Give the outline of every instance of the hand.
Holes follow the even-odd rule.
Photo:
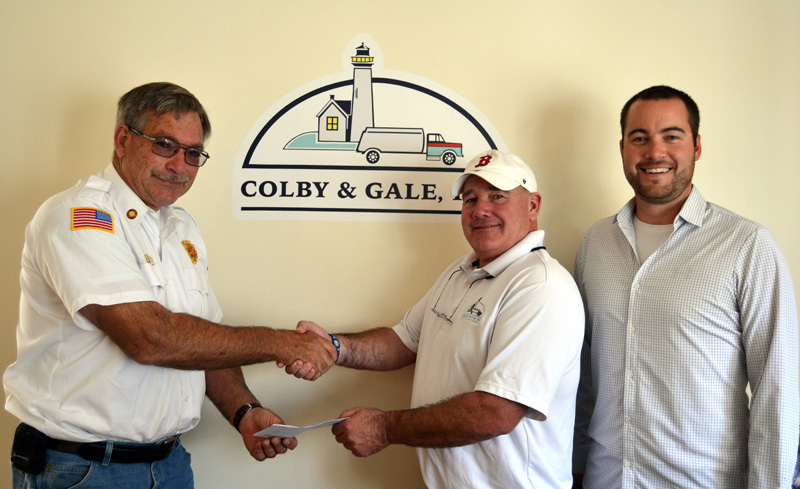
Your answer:
[[[253,434],[274,424],[284,424],[283,420],[278,416],[269,410],[264,408],[254,408],[244,415],[240,423],[239,428],[246,447],[253,458],[259,461],[262,461],[268,458],[273,458],[295,448],[298,444],[296,438],[282,438],[277,437],[265,438],[253,436]]]
[[[315,380],[325,373],[337,359],[336,349],[327,333],[323,335],[303,331],[298,325],[298,330],[294,332],[279,329],[280,334],[285,335],[285,342],[288,352],[286,359],[280,359],[276,362],[279,368],[286,367],[287,373],[306,380]],[[324,333],[318,326],[314,326]]]
[[[325,330],[315,323],[311,321],[304,321],[300,320],[297,325],[296,330],[297,333],[301,333],[312,332],[317,334],[326,339],[330,339],[329,333]]]
[[[335,436],[336,441],[352,452],[355,456],[366,457],[378,452],[387,447],[389,444],[386,432],[385,413],[377,409],[362,407],[358,407],[341,412],[339,418],[349,418],[332,426],[332,432]]]
[[[282,362],[276,362],[279,368],[285,368],[286,373],[302,379],[313,380],[321,376],[323,372],[315,377],[316,371],[310,363],[298,360],[288,365]],[[299,334],[314,333],[332,345],[330,336],[326,331],[315,323],[310,321],[299,321],[295,332]],[[334,363],[336,360],[335,347],[333,347],[334,355]]]

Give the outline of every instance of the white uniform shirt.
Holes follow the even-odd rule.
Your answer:
[[[20,322],[17,330],[18,360],[5,371],[6,409],[24,422],[57,439],[92,442],[106,439],[149,443],[191,429],[198,423],[205,390],[204,373],[142,365],[127,357],[112,340],[77,311],[89,304],[109,305],[141,301],[157,301],[171,311],[187,313],[217,322],[223,315],[208,280],[206,248],[194,219],[181,207],[167,206],[155,212],[148,208],[110,166],[99,176],[92,176],[45,202],[27,227],[22,260]],[[75,209],[88,209],[88,221],[72,216]]]
[[[773,237],[765,228],[706,201],[695,186],[675,220],[673,234],[645,261],[638,260],[633,221],[634,204],[631,200],[617,215],[600,221],[587,231],[576,259],[575,278],[588,306],[587,332],[576,426],[575,473],[585,473],[583,484],[588,489],[659,487],[738,489],[789,487],[797,453],[798,413],[798,325],[794,294],[788,267]],[[748,381],[753,392],[750,401],[745,393]]]
[[[417,353],[412,400],[412,408],[436,403],[464,393],[483,391],[523,404],[530,409],[511,433],[467,446],[438,449],[418,449],[424,480],[430,488],[571,488],[571,459],[576,393],[579,376],[579,357],[583,335],[584,313],[578,290],[570,274],[543,249],[531,252],[542,245],[544,231],[535,231],[483,268],[475,268],[476,257],[473,253],[451,264],[425,296],[407,314],[394,330],[406,346]]]

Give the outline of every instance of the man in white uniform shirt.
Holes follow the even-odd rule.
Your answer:
[[[575,277],[585,302],[587,318],[576,422],[575,461],[576,485],[591,489],[661,487],[720,489],[789,487],[797,453],[798,425],[798,325],[793,286],[784,257],[771,234],[762,226],[705,201],[691,179],[701,151],[698,105],[685,93],[670,87],[654,86],[632,97],[622,109],[620,146],[624,172],[636,195],[618,214],[597,223],[586,232],[576,258]],[[748,383],[753,394],[749,400],[746,391]]]
[[[331,428],[338,441],[358,456],[368,456],[394,443],[417,447],[424,480],[430,488],[571,488],[572,481],[570,457],[583,328],[583,308],[573,278],[543,247],[544,231],[537,230],[541,199],[532,170],[516,156],[492,150],[475,156],[453,185],[452,194],[463,198],[461,218],[463,232],[474,252],[451,263],[433,286],[394,328],[380,328],[357,334],[339,335],[341,354],[337,364],[357,369],[390,370],[416,363],[411,410],[386,412],[361,406],[340,414],[349,419]],[[300,323],[299,331],[313,330],[322,335],[328,334],[313,323]],[[286,372],[305,375],[305,370],[292,366]]]
[[[151,83],[131,90],[119,100],[112,163],[101,174],[90,177],[45,202],[28,225],[22,259],[20,317],[17,333],[18,359],[5,372],[6,409],[20,419],[12,450],[12,480],[15,488],[108,487],[143,488],[192,488],[193,478],[188,456],[178,437],[198,424],[203,396],[207,395],[239,431],[248,450],[257,461],[273,457],[297,446],[297,439],[257,438],[252,434],[282,419],[260,405],[243,380],[241,365],[272,361],[309,363],[304,376],[311,381],[326,371],[337,357],[332,342],[316,335],[262,327],[238,328],[217,324],[223,316],[208,279],[207,249],[195,222],[187,211],[171,204],[188,191],[208,155],[203,148],[211,129],[205,110],[193,94],[171,83]]]

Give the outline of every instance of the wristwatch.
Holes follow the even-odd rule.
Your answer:
[[[251,410],[255,408],[262,408],[261,404],[257,402],[249,403],[242,406],[236,411],[232,421],[233,426],[239,431],[239,426],[243,417]]]

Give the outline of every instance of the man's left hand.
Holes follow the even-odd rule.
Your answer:
[[[263,408],[256,408],[249,411],[240,422],[239,428],[246,447],[254,459],[261,461],[269,458],[273,458],[280,454],[284,454],[289,450],[293,450],[298,445],[296,437],[286,438],[273,437],[271,438],[265,438],[254,436],[254,434],[274,424],[284,424],[283,420],[270,410]]]

